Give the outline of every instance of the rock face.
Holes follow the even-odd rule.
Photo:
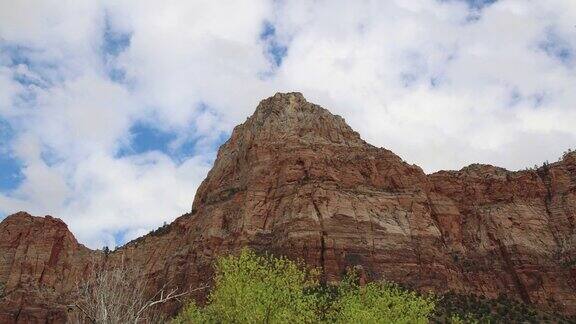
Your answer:
[[[152,286],[167,283],[180,287],[194,287],[209,281],[215,256],[235,251],[244,246],[303,259],[307,264],[323,268],[326,282],[338,280],[348,266],[361,265],[367,278],[397,281],[421,290],[445,291],[451,290],[494,298],[501,294],[547,309],[576,315],[576,154],[568,154],[563,160],[532,171],[513,172],[487,165],[472,165],[459,171],[442,171],[428,176],[417,166],[407,164],[390,151],[367,144],[339,117],[307,101],[298,93],[278,94],[261,102],[253,116],[235,128],[231,137],[220,149],[214,166],[196,193],[191,213],[181,216],[160,233],[147,235],[106,256],[79,245],[62,222],[52,218],[37,218],[21,213],[9,217],[0,224],[0,283],[5,285],[5,297],[0,303],[0,322],[63,321],[65,315],[59,306],[94,262],[114,266],[120,262],[134,262],[144,269]],[[48,296],[39,295],[35,291],[49,291]]]
[[[85,276],[86,272],[93,264],[101,262],[101,253],[92,251],[78,243],[65,224],[61,220],[48,216],[40,218],[21,212],[7,217],[0,224],[0,323],[36,323],[53,322],[58,323],[66,321],[65,302],[67,293],[75,288],[77,280]]]

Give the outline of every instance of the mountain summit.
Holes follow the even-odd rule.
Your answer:
[[[576,155],[570,154],[560,161],[535,170],[513,172],[487,165],[473,165],[458,171],[443,171],[427,176],[419,167],[407,164],[392,152],[368,144],[339,117],[305,99],[300,93],[280,93],[262,101],[249,119],[235,128],[230,138],[219,150],[214,166],[197,191],[191,212],[180,217],[166,227],[138,239],[109,254],[89,250],[77,243],[61,222],[49,217],[40,218],[21,213],[9,217],[0,224],[0,284],[4,286],[4,296],[0,301],[0,323],[65,319],[66,298],[93,263],[113,267],[122,262],[133,262],[143,269],[153,285],[169,284],[180,287],[193,287],[210,280],[214,257],[247,247],[299,259],[323,270],[325,282],[336,281],[350,265],[361,268],[367,279],[385,279],[402,283],[423,291],[457,292],[495,298],[503,294],[542,309],[551,309],[566,314],[576,314]]]

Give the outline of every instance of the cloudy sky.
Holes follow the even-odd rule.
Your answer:
[[[442,169],[457,169],[474,162],[490,163],[514,170],[557,159],[568,147],[576,148],[576,0],[533,0],[259,1],[154,1],[0,0],[0,219],[19,210],[62,218],[82,243],[94,248],[119,245],[189,211],[196,189],[211,166],[218,146],[228,138],[233,127],[251,114],[260,100],[280,91],[300,91],[309,99],[344,117],[370,143],[390,149],[409,162],[420,165],[427,173]]]

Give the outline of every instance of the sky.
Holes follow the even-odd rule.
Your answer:
[[[487,163],[515,170],[557,160],[568,148],[576,148],[576,0],[522,0],[260,1],[152,1],[0,0],[0,219],[23,209],[35,215],[52,215],[63,219],[81,243],[93,248],[123,244],[189,211],[197,188],[212,165],[217,149],[230,135],[233,128],[253,113],[259,101],[277,92],[300,91],[307,99],[340,115],[371,144],[390,149],[407,161],[420,166],[428,173],[443,169],[459,169],[471,163]]]

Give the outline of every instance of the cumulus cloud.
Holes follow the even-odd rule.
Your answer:
[[[289,52],[279,76],[287,84],[297,84],[316,100],[331,107],[344,116],[370,142],[392,149],[408,161],[417,163],[429,171],[458,168],[473,162],[491,163],[514,169],[554,159],[576,141],[573,125],[576,120],[576,99],[570,90],[575,84],[573,63],[558,55],[558,46],[563,57],[569,57],[575,48],[576,32],[573,25],[576,17],[576,5],[568,1],[539,2],[519,1],[498,1],[477,11],[462,1],[413,1],[409,2],[382,2],[325,4],[321,2],[305,3],[286,2],[277,18],[279,29],[290,42]],[[547,149],[540,150],[533,146],[531,134],[540,135],[548,141]],[[551,41],[549,30],[562,30],[563,36]],[[542,42],[553,42],[549,51],[542,48]]]
[[[531,1],[515,0],[317,1],[109,1],[26,1],[0,4],[0,128],[0,145],[1,163],[14,162],[4,170],[19,168],[22,176],[0,191],[0,213],[7,214],[20,210],[62,217],[81,241],[92,247],[122,244],[189,210],[196,189],[208,170],[219,144],[228,137],[232,128],[251,114],[258,101],[278,91],[302,91],[307,98],[343,116],[368,142],[391,149],[407,161],[422,166],[428,173],[441,169],[457,169],[477,161],[517,169],[558,158],[565,149],[576,145],[576,73],[576,4],[570,0]]]

